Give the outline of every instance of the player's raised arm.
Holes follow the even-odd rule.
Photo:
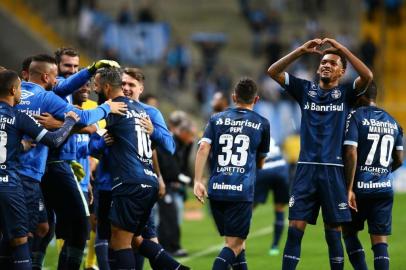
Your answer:
[[[399,125],[399,130],[400,130],[399,134],[396,139],[395,144],[395,146],[393,150],[392,157],[393,161],[392,166],[392,172],[396,170],[403,165],[403,153],[404,155],[403,148],[403,131],[401,127]]]
[[[289,65],[299,58],[301,56],[307,53],[316,53],[321,54],[321,52],[316,48],[323,43],[321,39],[314,39],[308,41],[302,45],[270,66],[267,71],[268,75],[276,81],[283,86],[285,85],[285,72]]]
[[[327,38],[323,39],[323,44],[328,43],[332,46],[331,50],[336,50],[342,53],[351,64],[357,72],[359,75],[355,82],[355,89],[359,92],[363,92],[373,80],[373,74],[371,70],[358,58],[347,48],[335,40],[330,38]],[[329,50],[328,48],[327,51]]]

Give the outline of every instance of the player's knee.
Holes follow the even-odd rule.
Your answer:
[[[132,243],[132,247],[136,249],[138,249],[141,245],[143,240],[144,240],[142,236],[135,236],[134,238],[133,236]]]
[[[307,223],[306,221],[300,220],[290,220],[289,223],[289,227],[292,227],[299,230],[304,231],[305,231],[305,230]]]
[[[49,224],[46,222],[42,223],[41,223],[37,225],[36,234],[38,236],[42,238],[46,236],[49,231]]]
[[[387,236],[385,235],[375,235],[371,234],[370,236],[371,240],[372,247],[373,246],[377,244],[383,243],[387,243]]]
[[[244,247],[244,242],[245,240],[241,238],[235,237],[226,237],[226,246],[231,249],[232,249],[235,255],[236,255],[240,254]]]
[[[14,247],[25,244],[26,242],[27,244],[27,237],[25,236],[23,237],[15,238],[10,241],[10,245],[13,247]]]

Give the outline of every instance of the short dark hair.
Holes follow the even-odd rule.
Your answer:
[[[4,70],[0,72],[0,96],[4,97],[9,95],[10,90],[15,86],[16,86],[16,82],[18,81],[19,77],[17,73],[15,71],[11,70]]]
[[[57,64],[59,64],[61,61],[63,55],[67,55],[71,57],[78,57],[80,56],[78,50],[74,48],[68,47],[61,47],[54,53]]]
[[[245,104],[249,104],[253,103],[255,98],[257,95],[257,86],[254,80],[250,78],[244,77],[245,78],[241,78],[235,87],[234,91],[238,102],[244,103]]]
[[[34,62],[42,62],[52,64],[56,64],[56,62],[55,58],[50,55],[46,54],[37,54],[39,55],[32,56],[31,63]]]
[[[326,55],[331,54],[339,56],[342,63],[343,69],[345,69],[346,71],[347,65],[347,60],[343,53],[342,53],[338,51],[324,51],[322,57],[324,57]]]
[[[124,68],[123,73],[124,73],[130,76],[140,82],[143,83],[145,82],[145,76],[141,69],[135,68]]]
[[[377,96],[377,86],[375,82],[376,81],[372,81],[369,85],[365,92],[364,96],[370,100],[376,100]]]
[[[30,56],[28,57],[27,57],[23,60],[21,68],[22,68],[21,71],[27,71],[27,72],[29,71],[29,67],[32,61],[32,58],[34,57]]]
[[[102,68],[97,70],[95,74],[99,74],[100,78],[100,84],[103,85],[108,84],[112,86],[114,88],[120,88],[121,90],[122,83],[121,70],[117,68],[112,67],[108,68]]]
[[[149,100],[152,99],[156,99],[158,100],[157,96],[153,94],[149,93],[145,94],[144,94],[140,96],[140,101],[144,103],[145,103]]]

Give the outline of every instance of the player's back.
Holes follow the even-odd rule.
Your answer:
[[[354,189],[356,193],[366,195],[372,194],[375,196],[380,194],[383,195],[393,192],[392,187],[392,155],[394,150],[403,150],[402,141],[402,130],[394,118],[382,109],[373,106],[359,107],[356,111],[349,115],[349,120],[347,129],[347,133],[353,134],[354,125],[358,130],[357,152],[358,152],[356,173],[354,181]],[[346,144],[350,144],[353,137],[346,136]],[[351,124],[351,117],[353,119]]]
[[[258,152],[265,155],[269,150],[269,122],[258,114],[248,109],[232,108],[212,116],[209,123],[202,141],[210,140],[212,157],[210,161],[211,169],[211,175],[209,185],[209,196],[211,199],[224,200],[241,200],[252,201],[253,195],[254,182],[256,174],[256,165]]]
[[[109,166],[113,179],[113,188],[124,183],[136,183],[158,186],[156,175],[153,171],[152,166],[152,154],[151,141],[149,136],[139,123],[139,118],[147,116],[146,112],[138,102],[124,97],[119,97],[113,100],[123,102],[128,105],[128,110],[125,116],[115,115],[110,115],[107,119],[107,129],[114,138],[114,144],[111,146],[109,154]]]

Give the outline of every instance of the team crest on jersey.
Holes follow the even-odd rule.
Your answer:
[[[289,200],[289,206],[290,208],[293,207],[294,203],[295,203],[295,199],[293,195],[292,195]]]
[[[313,90],[310,90],[308,93],[308,94],[310,97],[314,97],[317,96],[317,92]]]
[[[332,98],[337,99],[339,99],[341,96],[341,91],[337,89],[336,89],[334,90],[333,90],[331,94]]]
[[[35,95],[31,92],[26,90],[21,90],[21,99],[25,99],[33,95]]]
[[[347,203],[343,202],[339,204],[338,203],[339,210],[344,210],[348,209],[348,207]]]

